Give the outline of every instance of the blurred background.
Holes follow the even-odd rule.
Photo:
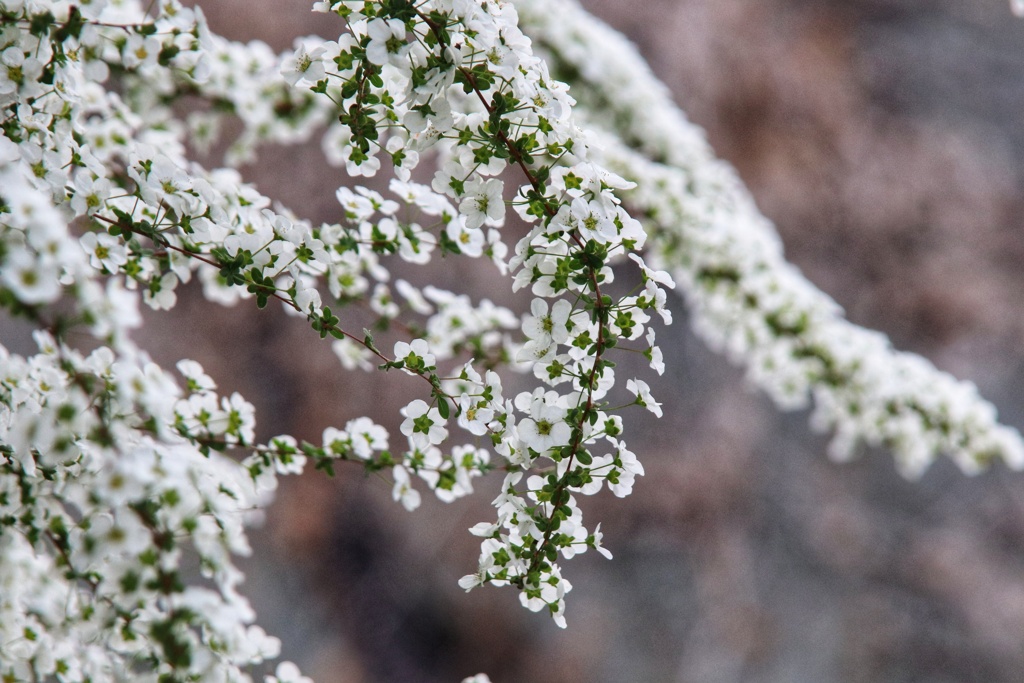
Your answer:
[[[452,683],[483,670],[497,683],[1007,683],[1024,681],[1024,477],[1000,467],[970,479],[942,460],[914,484],[899,478],[888,453],[870,452],[843,466],[825,459],[826,438],[809,431],[806,413],[782,414],[688,332],[686,311],[675,303],[676,325],[660,334],[669,368],[660,381],[641,372],[664,403],[665,419],[632,412],[627,439],[648,470],[625,501],[602,495],[584,505],[590,526],[601,520],[611,563],[592,552],[564,564],[571,583],[565,631],[520,607],[515,590],[486,588],[464,595],[455,582],[476,567],[478,545],[465,529],[490,518],[499,478],[482,480],[475,497],[448,505],[429,499],[412,515],[391,501],[389,483],[344,467],[333,480],[316,471],[286,482],[254,539],[256,553],[243,564],[261,624],[284,640],[284,654],[320,683]],[[1024,187],[1024,21],[1012,18],[1007,0],[590,0],[584,5],[632,38],[721,156],[733,164],[784,238],[789,258],[845,308],[851,321],[888,333],[898,348],[922,353],[943,369],[976,382],[1006,423],[1024,428]],[[261,438],[287,432],[319,443],[322,429],[368,413],[397,432],[398,410],[419,387],[406,377],[348,374],[306,325],[275,310],[217,309],[188,290],[172,314],[151,315],[144,342],[159,360],[198,359],[227,392],[237,390],[256,404]],[[270,148],[243,173],[260,189],[313,221],[337,220],[336,186],[348,182],[312,148]],[[309,12],[309,0],[211,0],[203,6],[214,30],[233,39],[262,39],[282,51],[300,34],[337,35],[338,25]],[[449,268],[408,274],[522,310],[492,269]]]

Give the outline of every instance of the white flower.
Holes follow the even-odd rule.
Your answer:
[[[118,271],[119,267],[127,263],[127,250],[121,240],[106,233],[87,232],[79,239],[82,247],[90,259],[90,264],[98,270],[114,273]]]
[[[23,95],[39,87],[38,80],[42,73],[44,67],[42,62],[34,56],[27,57],[20,47],[12,46],[0,52],[0,94],[7,94],[21,89]]]
[[[177,275],[172,272],[168,272],[159,278],[154,278],[143,291],[143,299],[145,303],[155,310],[168,310],[174,307],[177,301],[175,291],[178,281]]]
[[[615,496],[622,498],[628,496],[632,491],[636,476],[643,476],[645,472],[643,467],[634,454],[626,448],[624,444],[614,439],[610,440],[617,449],[613,461],[616,467],[608,476],[608,486]]]
[[[368,158],[357,160],[351,156],[347,157],[345,163],[347,173],[353,177],[373,177],[380,168],[381,164],[379,157],[372,153]]]
[[[419,507],[421,500],[419,492],[412,488],[410,478],[407,470],[401,465],[395,465],[392,471],[394,480],[392,496],[395,501],[399,501],[407,511],[412,511]]]
[[[469,445],[464,445],[453,448],[451,460],[455,469],[456,482],[452,489],[454,494],[459,497],[473,493],[473,489],[471,479],[482,475],[489,464],[490,458],[488,451]]]
[[[460,399],[461,412],[458,417],[458,425],[476,436],[481,436],[487,433],[489,423],[495,418],[495,412],[486,401],[479,401],[469,394],[463,394]]]
[[[50,259],[42,258],[23,248],[18,248],[9,254],[0,271],[0,278],[12,291],[18,300],[28,304],[49,303],[55,301],[60,295],[62,290],[58,278],[59,274],[56,265]]]
[[[388,188],[407,203],[416,205],[423,214],[434,216],[439,216],[445,213],[454,214],[454,210],[447,198],[432,191],[430,187],[410,182],[403,182],[393,178]]]
[[[353,192],[350,188],[343,186],[336,189],[336,197],[338,201],[345,210],[346,214],[346,218],[356,223],[368,220],[376,210],[373,202],[371,198],[364,195]]]
[[[346,432],[350,435],[353,451],[358,458],[368,459],[372,457],[373,451],[380,451],[388,449],[388,431],[383,427],[376,424],[368,417],[361,417],[346,423]]]
[[[515,357],[516,361],[522,363],[529,363],[533,365],[546,363],[554,359],[557,354],[557,347],[553,342],[542,340],[530,340],[520,348]]]
[[[520,592],[520,601],[523,606],[535,612],[545,608],[550,608],[553,620],[561,628],[566,628],[566,621],[564,617],[564,595],[572,590],[572,585],[560,576],[557,565],[555,565],[547,576],[543,576],[540,580],[540,584],[535,586],[527,585],[525,590]]]
[[[517,426],[519,438],[531,449],[542,454],[553,448],[567,444],[572,432],[570,425],[565,422],[566,410],[562,405],[561,397],[554,391],[544,392],[543,388],[536,388],[532,394],[524,392],[516,397],[515,404],[518,409],[529,413],[529,417],[522,419]]]
[[[402,20],[392,19],[375,18],[367,24],[367,31],[370,41],[366,47],[366,58],[372,63],[379,65],[390,63],[396,66],[402,66],[402,59],[409,51],[411,46],[405,41],[406,27]]]
[[[294,302],[299,311],[305,314],[312,314],[316,315],[320,313],[322,308],[322,301],[319,291],[311,284],[311,280],[304,277],[296,279],[295,285],[296,291],[294,298]],[[289,310],[294,311],[294,309],[286,305],[285,310]]]
[[[452,197],[457,196],[454,184],[452,184],[465,179],[466,171],[458,161],[459,160],[447,159],[436,171],[431,183],[431,187],[435,192]]]
[[[673,319],[671,312],[667,307],[667,296],[665,290],[660,287],[654,280],[648,280],[645,286],[645,293],[643,298],[647,300],[661,316],[665,324],[671,324]]]
[[[138,294],[125,289],[119,279],[112,278],[107,281],[105,289],[92,282],[80,283],[79,300],[84,310],[88,310],[95,320],[92,330],[99,338],[105,336],[116,330],[125,330],[139,327],[143,321],[138,309]]]
[[[226,412],[228,425],[226,433],[237,439],[243,444],[252,444],[255,440],[255,407],[243,398],[239,393],[235,392],[228,398],[221,398],[222,409]]]
[[[124,65],[129,68],[137,68],[144,65],[155,65],[163,47],[156,36],[143,36],[136,33],[130,33],[122,49],[122,57]]]
[[[647,333],[646,340],[650,347],[645,353],[650,362],[650,367],[656,371],[660,375],[664,374],[665,366],[661,349],[655,345],[655,332],[652,327]]]
[[[421,291],[403,279],[399,279],[395,281],[395,286],[398,292],[406,301],[412,310],[422,315],[429,315],[433,312],[433,308],[430,304],[424,297]]]
[[[524,317],[522,328],[524,335],[529,339],[536,342],[538,346],[552,343],[563,344],[568,340],[569,334],[568,323],[572,308],[571,302],[563,299],[555,302],[548,314],[548,303],[544,299],[536,298],[531,304],[531,311],[532,315]]]
[[[0,52],[0,94],[6,94],[11,93],[17,90],[19,85],[24,81],[22,66],[25,60],[25,53],[18,47],[12,46]]]
[[[185,378],[187,382],[187,388],[190,393],[200,393],[211,392],[216,389],[216,385],[210,376],[206,374],[201,365],[197,362],[193,360],[183,359],[176,364],[177,369]]]
[[[636,379],[631,379],[627,381],[627,389],[636,396],[635,403],[646,408],[658,417],[662,417],[661,403],[657,402],[651,394],[649,386],[646,382]]]
[[[463,576],[458,580],[458,585],[467,592],[469,592],[476,587],[484,584],[485,580],[481,575],[481,573],[477,573]],[[464,679],[463,683],[474,680],[476,677]]]
[[[370,360],[372,353],[362,345],[357,343],[346,337],[335,340],[332,345],[332,350],[339,359],[346,370],[361,369],[365,371],[369,371],[373,369],[373,365]]]
[[[281,69],[281,74],[290,85],[297,85],[300,81],[308,85],[312,85],[326,78],[326,70],[322,60],[325,50],[323,46],[317,46],[309,49],[304,45],[299,45],[294,54],[285,60]]]
[[[416,223],[412,223],[404,226],[402,230],[398,232],[397,237],[399,248],[399,256],[404,260],[411,263],[424,264],[429,262],[433,251],[434,241],[429,233]]]
[[[447,224],[446,231],[448,238],[457,244],[462,255],[474,258],[482,255],[485,242],[485,237],[483,231],[479,229],[471,229],[467,227],[464,215],[458,215]]]
[[[519,57],[515,52],[506,46],[501,44],[493,44],[487,50],[485,54],[485,58],[488,64],[488,68],[497,75],[506,78],[513,78],[519,65]]]
[[[592,239],[601,242],[609,242],[617,237],[617,228],[603,205],[597,201],[588,201],[582,197],[573,200],[571,207],[572,214],[576,221],[576,226],[583,238],[588,240]]]
[[[302,675],[298,667],[290,661],[285,661],[278,664],[275,671],[275,676],[265,676],[265,683],[313,683],[312,679]]]
[[[403,118],[403,124],[412,134],[417,135],[427,131],[428,126],[431,130],[431,134],[438,134],[446,132],[452,127],[454,120],[450,103],[444,99],[434,99],[428,104],[419,105],[410,109]],[[420,140],[418,148],[423,149],[424,136],[419,136]]]
[[[77,215],[91,214],[98,210],[111,195],[114,189],[113,183],[106,178],[96,178],[90,173],[79,173],[74,181],[75,189],[70,205]]]
[[[382,318],[389,319],[397,318],[401,312],[399,307],[392,297],[391,292],[387,285],[380,283],[375,286],[373,294],[369,301],[370,308]]]
[[[503,184],[501,180],[496,178],[483,179],[475,178],[465,183],[465,193],[459,205],[459,213],[465,217],[467,228],[473,229],[481,227],[485,222],[489,225],[499,226],[504,222],[505,206],[502,196]]]
[[[323,431],[322,438],[322,447],[328,454],[337,457],[342,457],[348,454],[351,447],[351,438],[347,432],[333,427],[328,427]]]
[[[400,411],[405,418],[399,430],[407,436],[414,449],[425,450],[431,446],[442,443],[448,434],[445,423],[437,408],[432,408],[424,401],[417,398]]]
[[[423,372],[435,367],[436,362],[434,354],[430,353],[426,339],[415,339],[410,343],[399,341],[394,345],[394,355],[396,360],[404,361],[406,371],[410,374],[417,374],[417,371]]]
[[[600,523],[598,523],[592,536],[592,545],[598,552],[609,560],[613,559],[612,553],[602,546],[603,534],[600,529]]]

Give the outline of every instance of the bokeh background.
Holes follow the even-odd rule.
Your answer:
[[[852,464],[831,464],[824,455],[827,439],[810,431],[805,413],[781,414],[731,366],[689,334],[685,309],[675,303],[676,325],[661,334],[669,369],[652,387],[665,404],[665,419],[633,413],[630,443],[648,471],[625,501],[601,495],[584,507],[592,524],[600,519],[613,562],[591,553],[564,564],[572,584],[565,631],[521,608],[511,589],[480,589],[465,595],[455,582],[476,567],[477,542],[465,529],[490,517],[499,478],[481,481],[476,496],[447,506],[430,499],[413,515],[391,501],[388,482],[343,467],[333,480],[315,471],[285,483],[255,538],[246,587],[266,628],[284,640],[284,654],[320,683],[451,683],[483,670],[497,683],[1012,683],[1024,680],[1024,476],[999,467],[970,479],[942,460],[913,484],[898,477],[888,453],[866,451]],[[1013,19],[1006,0],[590,0],[584,5],[632,38],[721,156],[735,165],[765,213],[777,223],[791,260],[845,308],[851,321],[889,333],[897,347],[922,353],[943,369],[977,383],[1008,424],[1024,428],[1024,187],[1024,20]],[[261,437],[288,432],[317,442],[324,428],[367,413],[394,429],[398,410],[417,387],[404,377],[348,374],[306,325],[276,310],[217,309],[188,289],[172,314],[151,315],[144,342],[163,361],[192,356],[203,363],[225,391],[238,390],[257,405]],[[336,220],[335,188],[348,181],[313,148],[268,148],[244,176],[308,219]],[[339,25],[310,12],[308,0],[211,0],[203,4],[212,27],[221,34],[287,49],[296,35],[336,35]],[[520,310],[529,302],[512,296],[490,268],[448,267],[407,277],[460,289]]]

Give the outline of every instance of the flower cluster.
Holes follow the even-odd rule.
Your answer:
[[[653,259],[671,272],[688,302],[694,329],[712,346],[747,368],[747,377],[785,409],[806,407],[813,397],[812,426],[835,433],[828,453],[837,460],[851,458],[860,442],[891,449],[903,474],[918,477],[939,454],[947,454],[967,473],[977,472],[998,458],[1017,470],[1024,466],[1024,443],[1016,430],[998,424],[995,408],[980,397],[972,383],[958,381],[919,356],[895,351],[885,336],[846,322],[838,305],[784,260],[781,243],[771,223],[761,215],[729,165],[714,158],[701,130],[686,119],[634,48],[620,35],[569,1],[516,0],[526,30],[536,37],[555,58],[579,76],[573,91],[599,141],[597,157],[636,184],[624,197],[645,219]]]
[[[408,474],[414,471],[445,501],[472,491],[471,477],[492,467],[489,452],[473,444],[455,448],[446,460],[438,448],[448,438],[449,398],[456,404],[458,426],[478,437],[486,436],[507,472],[496,523],[478,525],[473,531],[484,538],[478,572],[462,582],[467,588],[484,583],[517,585],[527,608],[546,609],[564,626],[564,595],[571,586],[562,579],[556,560],[599,546],[600,534],[587,532],[575,496],[596,493],[606,481],[619,496],[628,493],[641,468],[622,441],[622,419],[610,413],[606,399],[615,379],[608,353],[620,343],[640,341],[642,351],[654,356],[654,334],[647,324],[653,311],[668,319],[662,287],[670,282],[666,274],[650,270],[636,252],[646,240],[641,225],[623,210],[616,193],[632,185],[590,161],[585,135],[573,124],[566,88],[552,79],[518,28],[514,8],[506,3],[437,2],[413,7],[323,2],[322,9],[336,12],[348,20],[352,38],[328,49],[319,68],[307,65],[312,52],[295,59],[322,79],[310,87],[337,102],[347,164],[354,173],[375,173],[385,152],[398,171],[408,171],[428,149],[442,154],[431,188],[457,207],[458,225],[442,234],[459,252],[497,257],[506,252],[499,239],[508,203],[533,229],[516,244],[508,263],[514,290],[529,288],[535,298],[521,328],[527,341],[515,355],[546,386],[505,399],[498,373],[480,374],[470,362],[433,392],[433,404],[417,398],[403,410],[402,432],[410,445],[402,462],[394,466],[395,496],[410,508],[418,501]],[[616,299],[608,294],[614,278],[609,263],[627,254],[638,263],[643,286]],[[435,345],[396,345],[394,364],[408,371],[434,373]],[[514,198],[507,202],[501,172],[511,164],[522,180]],[[642,383],[633,383],[636,404],[658,410]]]
[[[252,444],[252,407],[237,396],[218,398],[198,363],[179,364],[190,390],[182,392],[174,379],[142,355],[116,354],[107,346],[84,355],[37,331],[39,353],[28,359],[0,350],[0,579],[3,589],[0,604],[0,671],[9,680],[99,680],[121,670],[140,680],[237,677],[240,668],[277,655],[280,643],[253,624],[255,614],[237,588],[243,577],[231,557],[250,552],[242,527],[248,515],[261,502],[256,484],[236,462],[218,453],[229,444]],[[197,558],[204,581],[187,583],[185,566]]]
[[[485,540],[473,583],[515,584],[529,609],[546,609],[564,626],[564,596],[570,589],[556,561],[602,545],[600,528],[586,529],[575,497],[608,488],[626,496],[643,470],[623,441],[622,408],[633,404],[661,412],[643,380],[629,379],[633,399],[618,409],[608,403],[615,379],[611,354],[622,344],[663,368],[649,320],[655,312],[665,319],[666,274],[649,269],[637,253],[646,236],[616,195],[631,185],[590,160],[586,135],[574,125],[566,87],[551,79],[505,3],[318,3],[317,8],[345,16],[350,31],[335,41],[300,41],[292,55],[274,56],[261,43],[236,44],[209,33],[200,11],[166,0],[152,17],[131,0],[77,4],[57,1],[4,4],[0,52],[0,305],[39,326],[39,353],[26,359],[0,350],[0,484],[3,599],[0,675],[18,680],[57,677],[65,681],[129,676],[144,680],[247,679],[247,668],[277,654],[278,644],[255,626],[231,557],[248,551],[242,524],[275,490],[278,475],[300,472],[308,461],[329,472],[343,460],[393,475],[395,498],[411,510],[420,503],[414,476],[446,503],[473,492],[476,478],[496,468],[506,471],[495,520],[473,528]],[[140,302],[158,310],[176,306],[178,287],[196,278],[206,299],[222,304],[278,302],[332,342],[344,366],[401,371],[424,380],[424,391],[403,409],[400,440],[366,417],[324,431],[320,445],[281,436],[259,445],[252,406],[238,395],[222,397],[198,363],[180,362],[176,381],[132,342]],[[241,119],[243,134],[232,144],[229,161],[249,159],[260,142],[303,140],[328,119],[324,151],[354,175],[374,175],[385,154],[395,173],[390,198],[364,188],[338,189],[339,221],[317,226],[272,203],[228,168],[208,170],[188,158],[186,142],[209,144],[225,111]],[[494,303],[391,278],[390,263],[426,264],[438,256],[484,258],[536,297],[524,320]],[[386,353],[369,332],[353,333],[335,312],[355,304],[376,317],[374,328],[400,337]],[[628,255],[639,269],[640,286],[614,297],[611,263]],[[506,397],[500,370],[511,365],[532,372],[542,386]],[[509,206],[532,228],[512,249],[501,238]],[[441,159],[430,188],[410,181],[410,171],[431,151]],[[180,569],[184,555],[198,556],[204,580],[191,578]],[[500,173],[510,165],[521,185],[510,198]],[[84,332],[95,339],[86,355],[69,341]],[[183,126],[172,105],[186,98],[192,106]],[[302,678],[292,664],[277,668],[278,680]],[[456,431],[469,436],[462,445],[448,443]]]

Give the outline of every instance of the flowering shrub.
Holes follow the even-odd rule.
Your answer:
[[[605,488],[626,497],[645,470],[624,440],[632,407],[663,413],[646,380],[631,377],[616,387],[616,354],[639,352],[659,374],[666,365],[651,322],[671,323],[666,290],[679,286],[702,336],[748,368],[749,376],[787,409],[815,401],[814,425],[835,431],[831,455],[847,458],[859,441],[891,447],[907,475],[919,474],[938,453],[946,453],[970,473],[999,458],[1018,468],[1024,463],[1024,445],[972,388],[842,319],[839,308],[784,262],[777,238],[728,167],[717,161],[626,41],[567,0],[405,0],[316,2],[315,10],[344,17],[347,31],[336,40],[302,39],[291,53],[276,56],[260,43],[236,44],[210,33],[200,12],[166,0],[151,8],[132,0],[7,0],[0,5],[0,306],[35,325],[38,353],[25,359],[0,347],[0,668],[4,680],[249,680],[248,669],[278,654],[278,642],[255,625],[232,556],[248,553],[243,524],[270,499],[279,475],[301,472],[308,462],[330,473],[344,461],[391,476],[394,499],[413,511],[425,488],[446,503],[473,493],[478,477],[499,469],[495,517],[469,529],[482,540],[478,567],[458,582],[468,590],[484,584],[516,587],[523,605],[565,626],[565,596],[571,589],[558,562],[592,549],[608,557],[599,524],[585,523],[577,500]],[[158,310],[175,306],[177,288],[196,278],[206,299],[223,304],[279,304],[332,343],[345,368],[409,373],[423,382],[401,411],[400,436],[359,415],[312,443],[283,435],[258,444],[253,407],[237,394],[222,396],[198,362],[183,359],[173,371],[155,365],[131,337],[140,322],[139,302]],[[387,197],[365,187],[338,188],[338,223],[314,225],[244,184],[232,168],[206,169],[187,157],[186,145],[208,146],[228,115],[242,122],[227,162],[250,160],[264,142],[292,143],[320,135],[327,159],[357,177],[393,173]],[[532,294],[526,315],[431,286],[420,289],[390,274],[395,263],[425,264],[438,257],[487,259],[515,290]],[[354,304],[372,311],[378,327],[403,337],[389,348],[344,321]],[[509,369],[533,375],[532,390],[507,391]],[[615,282],[614,263],[635,271],[636,287]],[[188,97],[208,104],[182,118],[174,105]],[[431,185],[412,182],[412,171],[430,159]],[[286,661],[269,680],[305,680]],[[526,226],[516,241],[504,230],[511,213]],[[201,577],[183,571],[185,558],[197,558]],[[572,80],[572,94],[551,70]]]

